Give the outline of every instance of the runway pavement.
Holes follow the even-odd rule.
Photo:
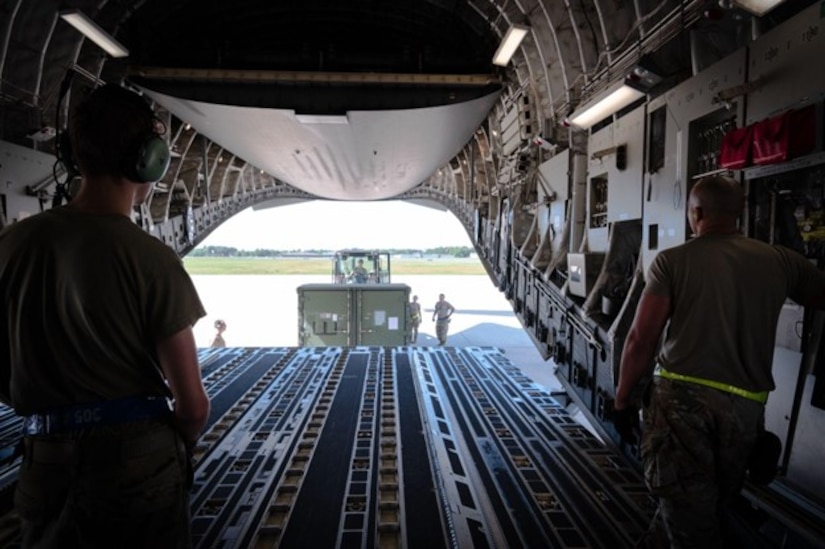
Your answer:
[[[497,347],[533,381],[554,393],[564,390],[555,373],[552,360],[544,360],[524,330],[505,297],[486,275],[456,276],[417,275],[413,276],[394,276],[391,282],[409,284],[413,295],[418,295],[422,306],[424,320],[419,330],[418,346],[436,346],[435,323],[431,321],[433,307],[441,292],[456,309],[450,328],[447,345],[462,347]],[[193,275],[193,280],[208,313],[194,328],[197,344],[208,347],[215,332],[213,324],[218,317],[228,323],[224,338],[229,347],[265,347],[298,346],[298,287],[303,284],[331,282],[328,276],[214,275]],[[601,439],[585,415],[571,403],[568,410],[575,419]]]
[[[424,317],[419,333],[417,344],[423,346],[436,345],[435,323],[431,321],[433,306],[442,292],[456,309],[450,327],[447,345],[460,347],[479,346],[493,346],[499,348],[533,380],[553,390],[559,389],[560,385],[553,372],[553,363],[543,359],[522,327],[504,296],[485,275],[465,276],[394,276],[392,282],[408,284],[421,303]],[[210,275],[194,275],[193,278],[208,314],[195,327],[196,340],[200,346],[208,346],[214,334],[213,321],[221,317],[228,325],[224,337],[228,346],[296,346],[298,339],[298,310],[297,289],[301,284],[330,282],[326,276]]]

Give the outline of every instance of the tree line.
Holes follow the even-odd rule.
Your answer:
[[[247,250],[224,246],[202,246],[189,252],[188,257],[238,257],[285,258],[297,257],[308,258],[314,257],[323,258],[330,258],[336,250],[311,249],[307,250],[279,250],[263,249]],[[394,249],[380,250],[388,252],[392,255],[402,255],[415,257],[448,256],[458,258],[468,258],[475,251],[471,248],[464,246],[448,246],[425,249]]]

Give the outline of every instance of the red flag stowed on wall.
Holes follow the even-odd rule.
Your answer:
[[[725,169],[742,169],[749,165],[751,161],[751,149],[753,141],[752,134],[752,125],[740,128],[736,128],[727,132],[723,137],[719,159],[719,167]]]
[[[774,117],[763,120],[753,124],[753,164],[758,165],[766,165],[785,161],[806,154],[814,148],[816,132],[815,116],[816,112],[814,104],[798,110],[791,110]]]

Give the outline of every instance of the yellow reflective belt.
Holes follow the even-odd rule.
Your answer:
[[[726,392],[764,404],[765,404],[768,398],[768,391],[756,392],[750,391],[737,387],[719,382],[670,372],[658,365],[653,375],[655,375],[669,379],[702,385]]]

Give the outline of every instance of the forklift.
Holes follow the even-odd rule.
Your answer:
[[[390,259],[390,252],[350,249],[336,251],[332,259],[332,284],[339,284],[366,283],[373,284],[387,284],[391,282]],[[362,268],[366,269],[366,274],[362,277],[357,268],[360,262],[364,263]]]

